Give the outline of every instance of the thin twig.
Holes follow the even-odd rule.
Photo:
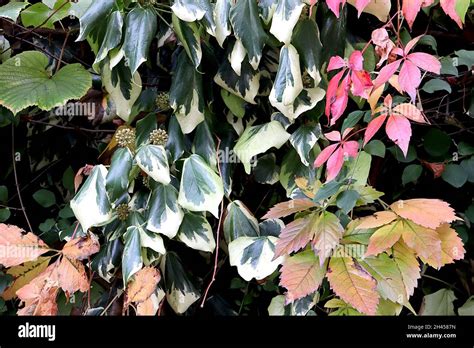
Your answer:
[[[64,54],[65,49],[69,36],[69,31],[68,31],[64,40],[60,54],[59,60],[58,60],[56,69],[56,73],[58,72],[60,68],[62,63],[62,59]]]
[[[79,127],[74,127],[58,125],[36,120],[28,120],[28,122],[46,125],[49,126],[67,130],[81,131],[95,133],[115,133],[115,131],[113,130],[109,130],[91,129]]]
[[[21,206],[21,210],[22,210],[29,228],[29,232],[33,232],[32,226],[28,218],[23,202],[19,186],[19,184],[16,165],[15,152],[15,127],[12,123],[12,154],[13,168],[16,187],[19,200]]]
[[[218,222],[216,237],[216,246],[215,250],[216,250],[215,256],[214,267],[213,271],[212,278],[207,287],[201,304],[201,308],[203,308],[209,291],[213,283],[215,282],[218,265],[218,261],[220,241],[220,232],[221,228],[224,209],[224,199],[222,199],[220,206],[220,214]],[[217,156],[217,163],[219,174],[222,178],[222,174],[219,160],[219,156]],[[217,152],[218,155],[220,147],[221,141],[218,137]]]

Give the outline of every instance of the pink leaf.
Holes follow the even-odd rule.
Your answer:
[[[407,103],[403,103],[396,106],[393,110],[395,112],[409,119],[410,120],[421,123],[427,123],[424,117],[422,112],[415,106],[412,104]]]
[[[374,119],[369,123],[364,136],[364,146],[369,142],[381,127],[385,121],[387,116],[384,114]]]
[[[446,14],[457,23],[460,28],[462,29],[463,25],[462,20],[456,11],[456,0],[440,0],[440,4]]]
[[[411,28],[416,17],[421,8],[423,1],[421,0],[403,0],[402,11],[405,18],[407,22],[410,27]]]
[[[350,79],[348,73],[340,85],[337,88],[335,97],[334,102],[330,105],[331,109],[332,118],[330,124],[334,125],[339,118],[341,117],[347,106],[348,101],[348,97],[350,85]]]
[[[310,15],[311,17],[312,13],[313,8],[317,2],[317,0],[310,0]]]
[[[330,60],[327,69],[328,72],[334,70],[342,68],[347,66],[346,61],[342,58],[339,56],[334,56],[330,58]]]
[[[352,88],[351,90],[354,96],[359,96],[363,98],[368,99],[369,90],[373,85],[372,80],[371,82],[370,76],[366,71],[360,70],[362,71],[352,71],[351,77],[352,83]]]
[[[328,0],[326,1],[328,6],[331,10],[336,16],[338,18],[339,18],[340,10],[340,5],[344,5],[346,1],[347,0]]]
[[[397,60],[387,65],[380,70],[379,74],[375,80],[373,81],[374,87],[375,88],[377,88],[388,81],[389,80],[391,76],[393,76],[399,67],[401,62],[401,60]]]
[[[380,67],[388,58],[395,46],[393,42],[390,39],[388,32],[384,28],[380,28],[373,31],[371,37],[372,41],[376,47],[375,51],[380,57],[380,59],[376,67]]]
[[[412,134],[410,122],[404,116],[391,115],[388,119],[386,127],[386,132],[388,136],[402,151],[406,157],[410,140]]]
[[[413,63],[418,67],[426,71],[428,71],[436,74],[440,74],[441,67],[441,63],[436,58],[429,54],[420,52],[415,52],[417,53],[412,53],[407,56],[407,59],[411,61]]]
[[[317,168],[322,166],[328,159],[333,153],[339,145],[340,144],[333,144],[323,149],[316,159],[314,163],[314,167]]]
[[[330,157],[327,163],[327,181],[330,181],[334,179],[338,175],[342,168],[344,161],[344,152],[343,150],[340,146]]]
[[[354,51],[353,51],[349,59],[349,65],[350,69],[360,71],[358,70],[363,70],[363,61],[364,59],[361,51],[356,50]]]
[[[354,158],[357,157],[358,152],[359,148],[359,143],[356,141],[351,141],[343,143],[342,147],[343,153],[345,157],[350,157]]]
[[[326,94],[326,106],[325,113],[328,118],[331,114],[331,107],[332,103],[336,100],[336,94],[340,79],[341,79],[345,71],[341,71],[335,75],[329,82]]]
[[[402,90],[407,92],[411,98],[413,102],[416,98],[416,90],[419,86],[421,82],[421,75],[420,71],[417,66],[410,61],[411,60],[406,60],[402,67],[400,71],[399,78],[399,83]]]
[[[336,142],[340,142],[341,140],[341,136],[340,132],[336,131],[331,131],[333,132],[325,133],[324,135],[327,139]]]
[[[342,136],[342,139],[345,139],[349,133],[353,130],[353,127],[352,127],[345,129]]]
[[[404,55],[407,55],[413,48],[423,36],[424,35],[421,35],[414,38],[408,42],[404,49]]]
[[[362,12],[365,8],[370,2],[372,0],[355,0],[355,6],[358,11],[358,14],[359,18]]]

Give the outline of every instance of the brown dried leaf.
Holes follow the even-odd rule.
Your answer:
[[[145,267],[136,273],[132,282],[129,283],[127,290],[127,297],[129,303],[134,302],[138,303],[146,301],[155,291],[158,284],[161,278],[160,272],[156,268],[152,267]]]
[[[71,240],[65,244],[62,250],[63,255],[64,255],[71,259],[83,260],[94,254],[98,252],[100,248],[100,245],[97,237],[93,234],[90,234],[86,237],[76,238]]]

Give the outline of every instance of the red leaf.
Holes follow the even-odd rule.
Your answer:
[[[407,154],[410,140],[412,134],[410,122],[404,117],[395,115],[391,115],[388,119],[386,126],[386,132],[388,136],[402,151],[406,158]]]
[[[354,96],[358,96],[367,99],[368,97],[370,88],[373,86],[369,73],[363,70],[359,71],[352,71],[351,77],[352,83],[351,91]]]

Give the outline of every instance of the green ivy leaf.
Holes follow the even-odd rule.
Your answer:
[[[30,4],[27,2],[16,2],[8,1],[10,2],[5,5],[0,7],[0,17],[7,18],[15,22],[20,14],[21,10],[22,10]]]
[[[126,192],[129,185],[129,175],[132,168],[133,162],[133,157],[128,148],[120,148],[113,154],[110,168],[106,178],[106,188],[109,198],[111,202],[115,202],[119,198]]]
[[[405,167],[405,168],[402,175],[402,183],[404,186],[409,183],[417,181],[420,176],[421,176],[423,169],[421,165],[416,164],[412,164]]]
[[[364,148],[365,152],[366,152],[374,156],[377,156],[383,158],[385,157],[386,149],[386,148],[383,142],[379,140],[371,140]]]
[[[237,200],[230,203],[227,207],[227,213],[225,218],[223,228],[225,237],[227,244],[238,238],[246,236],[249,237],[256,237],[260,235],[259,230],[259,225],[257,220],[244,204],[240,201]]]
[[[279,177],[280,167],[276,163],[276,157],[274,153],[270,153],[260,157],[257,161],[256,166],[252,170],[255,176],[255,180],[259,183],[272,185],[279,181]]]
[[[48,208],[56,204],[56,198],[53,192],[50,191],[45,189],[40,189],[33,194],[33,199],[40,205],[45,208]]]
[[[317,85],[321,79],[319,70],[321,66],[321,61],[322,45],[320,39],[320,35],[318,27],[315,21],[310,19],[304,19],[299,21],[293,33],[293,37],[292,42],[300,56],[301,64],[305,70],[313,79]],[[307,43],[311,41],[311,45]]]
[[[154,180],[165,185],[169,184],[171,180],[170,175],[170,171],[167,156],[166,150],[163,146],[153,145],[146,145],[139,150],[136,155],[136,161],[139,167],[146,173]]]
[[[142,268],[143,264],[141,256],[141,248],[139,227],[135,226],[129,226],[124,236],[125,244],[122,257],[122,269],[124,285],[128,283],[132,276]]]
[[[43,110],[48,111],[54,108],[65,104],[68,100],[75,99],[80,99],[89,89],[92,85],[91,75],[79,64],[69,64],[62,68],[54,75],[46,69],[49,63],[48,57],[42,53],[34,51],[28,51],[19,54],[11,58],[0,66],[0,104],[4,106],[16,114],[20,111],[30,106],[37,106]]]
[[[94,64],[97,64],[106,58],[109,52],[113,49],[117,47],[120,43],[122,39],[123,19],[122,13],[119,11],[114,11],[109,15],[105,35],[95,59]]]
[[[430,295],[424,296],[423,301],[422,308],[419,315],[431,316],[436,315],[449,316],[453,316],[455,315],[453,302],[457,299],[453,291],[448,289],[442,289]]]
[[[451,185],[456,188],[460,188],[461,187],[466,183],[468,178],[468,174],[465,169],[461,165],[453,164],[448,164],[442,174],[442,179],[447,182]]]
[[[93,1],[92,3],[80,18],[80,31],[78,39],[75,41],[84,41],[87,37],[102,20],[107,17],[107,15],[112,9],[115,3],[115,0],[103,0],[99,1]]]
[[[188,23],[181,20],[176,16],[172,15],[173,27],[177,36],[182,44],[189,58],[192,62],[195,68],[197,69],[201,62],[202,56],[202,52],[200,34],[199,29],[196,23]]]

